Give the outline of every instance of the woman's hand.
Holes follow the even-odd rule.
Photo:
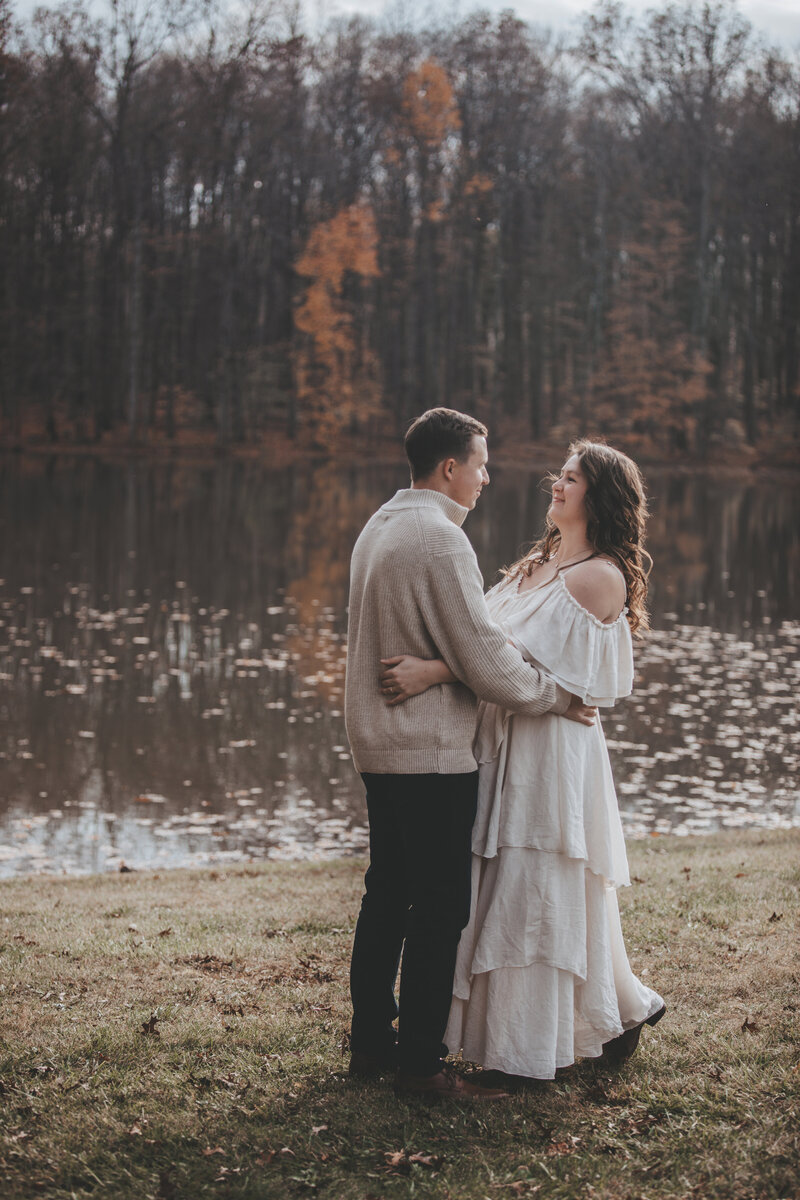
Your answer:
[[[454,682],[455,678],[441,659],[426,660],[409,655],[402,655],[380,661],[385,669],[381,674],[379,681],[387,706],[393,706],[401,704],[411,697],[422,693],[432,686],[443,683]]]

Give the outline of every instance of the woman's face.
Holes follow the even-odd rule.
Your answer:
[[[584,500],[587,488],[587,480],[581,469],[578,454],[573,454],[564,465],[558,479],[552,484],[552,499],[549,511],[549,515],[558,529],[563,532],[565,527],[586,524],[587,516]]]

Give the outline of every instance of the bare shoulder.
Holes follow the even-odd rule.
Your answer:
[[[619,616],[625,604],[626,598],[626,587],[623,575],[615,564],[606,559],[596,558],[579,564],[564,572],[564,580],[568,590],[582,607],[604,622],[612,622]]]

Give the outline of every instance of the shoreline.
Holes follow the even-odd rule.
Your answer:
[[[162,875],[183,872],[205,872],[234,871],[243,869],[266,870],[276,866],[285,867],[310,868],[339,863],[351,863],[355,860],[366,861],[367,843],[354,845],[351,849],[312,851],[303,855],[269,854],[257,857],[235,851],[211,853],[205,861],[199,861],[204,852],[198,852],[198,861],[181,861],[173,863],[149,862],[143,865],[130,863],[119,856],[106,869],[68,870],[35,869],[0,875],[0,885],[31,880],[68,881],[107,880],[122,875]],[[624,833],[627,848],[646,844],[655,845],[668,841],[690,844],[718,838],[722,841],[744,835],[760,836],[800,833],[800,814],[795,818],[762,825],[752,824],[718,828],[674,831],[646,830],[636,833]]]
[[[259,443],[221,445],[214,440],[160,441],[132,443],[121,439],[97,443],[82,442],[0,441],[0,459],[80,459],[113,462],[145,462],[207,467],[230,461],[254,462],[267,467],[294,465],[300,463],[324,463],[333,458],[349,464],[358,463],[404,465],[406,461],[398,438],[392,437],[375,444],[365,440],[344,439],[329,449],[276,434],[273,438]],[[705,457],[652,455],[631,446],[628,451],[644,469],[666,469],[685,475],[708,470],[717,477],[740,478],[758,480],[767,474],[781,481],[800,482],[800,452],[796,449],[778,454],[762,452],[753,447],[741,452],[728,447],[716,448]],[[561,461],[565,444],[559,441],[510,443],[490,440],[491,464],[513,470],[547,469]],[[627,439],[616,439],[624,449]]]

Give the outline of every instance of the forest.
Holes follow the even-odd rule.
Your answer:
[[[434,11],[424,28],[354,17],[315,27],[293,0],[254,0],[234,8],[187,0],[104,0],[104,8],[71,2],[18,19],[9,0],[0,2],[0,444],[268,444],[271,439],[319,448],[353,437],[368,445],[398,434],[418,411],[440,403],[474,412],[508,445],[598,431],[652,456],[707,458],[725,452],[787,456],[797,450],[800,385],[800,62],[766,44],[731,2],[663,6],[639,19],[602,0],[571,37],[552,35],[507,13],[450,19]]]

